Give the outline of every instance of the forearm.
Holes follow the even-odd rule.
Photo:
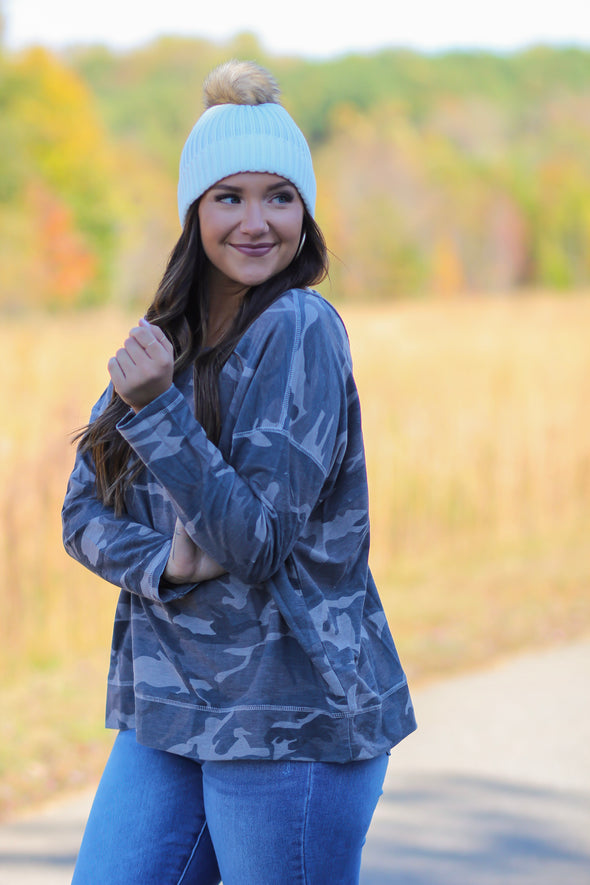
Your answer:
[[[127,516],[115,516],[113,510],[103,505],[96,499],[92,483],[92,473],[79,457],[70,479],[62,511],[63,540],[66,551],[82,565],[113,585],[150,599],[162,601],[184,595],[195,583],[191,581],[175,587],[173,591],[168,588],[163,591],[160,585],[172,546],[172,536],[137,522]]]
[[[243,474],[225,461],[217,448],[210,443],[180,394],[170,391],[137,416],[120,423],[119,429],[171,498],[176,511],[192,540],[228,571],[247,583],[263,582],[280,567],[289,554],[309,513],[309,506],[291,503],[302,497],[316,498],[324,477],[315,465],[294,450],[281,438],[275,446],[264,450],[264,472],[258,464],[243,463]],[[255,457],[260,459],[261,447],[249,446]],[[265,495],[260,487],[270,483],[269,495]],[[303,482],[308,486],[303,492],[300,487]]]

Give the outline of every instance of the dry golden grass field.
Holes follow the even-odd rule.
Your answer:
[[[590,631],[590,296],[534,296],[406,303],[388,307],[342,309],[349,330],[362,402],[371,494],[373,569],[410,679],[414,683],[484,663],[523,648],[558,643]],[[117,592],[68,559],[61,546],[60,507],[73,454],[68,435],[84,422],[106,379],[106,362],[135,318],[113,310],[67,316],[4,318],[0,330],[2,417],[0,432],[0,502],[2,549],[0,560],[0,656],[3,716],[0,722],[0,815],[7,816],[28,803],[83,785],[97,776],[113,737],[102,729],[103,701],[111,623]]]

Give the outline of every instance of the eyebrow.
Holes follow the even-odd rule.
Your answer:
[[[212,186],[211,190],[223,190],[228,192],[239,193],[243,193],[243,188],[233,185],[223,184],[221,181]],[[295,187],[292,183],[285,179],[285,180],[272,185],[267,188],[267,192],[269,193],[276,190],[283,190],[286,188],[291,188],[296,191]]]

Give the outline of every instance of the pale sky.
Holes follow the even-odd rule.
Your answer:
[[[426,51],[453,48],[516,49],[536,43],[590,45],[590,3],[586,0],[435,0],[362,0],[352,3],[318,0],[292,0],[288,3],[266,0],[247,3],[243,0],[100,0],[86,4],[84,0],[0,0],[6,21],[4,41],[9,49],[19,49],[33,43],[58,48],[77,43],[103,43],[115,49],[136,47],[164,34],[202,37],[223,43],[241,31],[250,31],[257,36],[264,49],[271,53],[315,57],[329,57],[351,51],[372,51],[380,48],[401,46]]]

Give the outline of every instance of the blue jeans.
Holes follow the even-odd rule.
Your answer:
[[[139,745],[132,730],[118,734],[94,799],[71,885],[218,885],[222,877],[224,885],[358,885],[362,846],[382,788],[388,756],[348,764],[265,761],[199,762]]]

